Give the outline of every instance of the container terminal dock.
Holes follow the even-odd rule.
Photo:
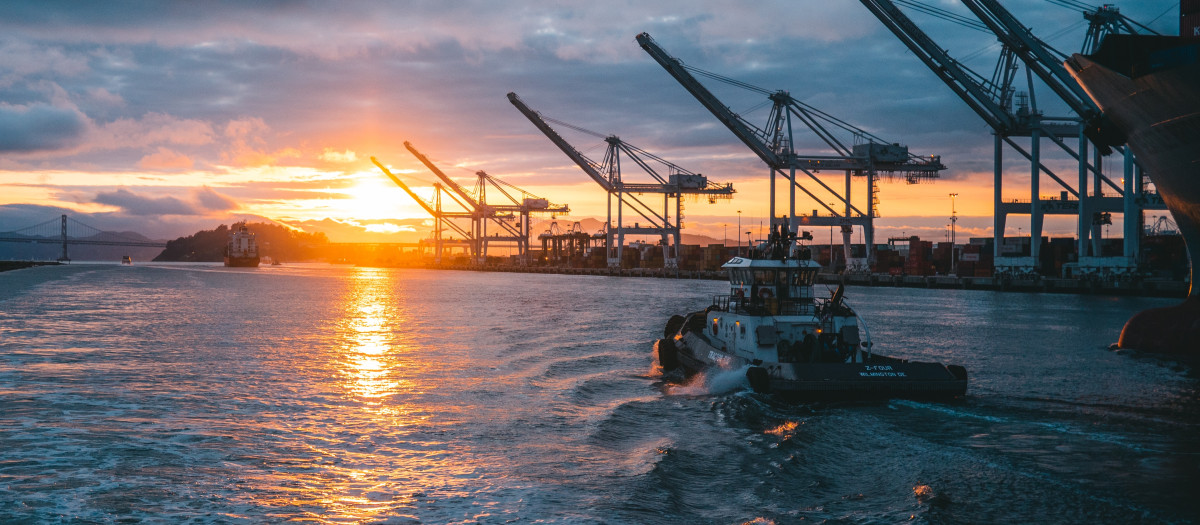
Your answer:
[[[1154,232],[1142,238],[1143,263],[1138,266],[1113,265],[1110,257],[1078,259],[1070,250],[1073,238],[1044,238],[1038,262],[1040,271],[1026,271],[1021,265],[1029,265],[1029,239],[1025,237],[1006,237],[1000,251],[1005,257],[993,257],[992,238],[973,238],[966,244],[955,245],[952,254],[950,242],[935,243],[914,237],[888,239],[889,243],[876,246],[877,263],[869,269],[853,257],[847,266],[841,245],[809,244],[814,260],[826,268],[818,276],[819,283],[834,284],[953,289],[964,289],[1166,297],[1186,297],[1188,289],[1188,258],[1180,237],[1173,232]],[[719,280],[728,278],[720,266],[748,248],[721,244],[681,246],[679,262],[673,268],[664,266],[661,247],[650,243],[632,243],[624,248],[620,266],[608,266],[604,247],[589,247],[585,235],[575,235],[576,244],[554,242],[572,237],[568,231],[559,235],[541,235],[543,248],[526,251],[527,260],[515,255],[474,259],[467,253],[442,257],[439,261],[422,248],[406,250],[385,245],[360,245],[341,253],[344,257],[335,262],[380,267],[413,267],[449,270]],[[1122,253],[1122,238],[1104,239],[1103,253]],[[862,245],[852,245],[851,256],[863,252]]]

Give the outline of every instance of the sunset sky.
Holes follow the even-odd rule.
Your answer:
[[[345,241],[364,240],[363,232],[409,241],[425,233],[424,212],[369,162],[374,155],[416,187],[427,189],[434,178],[401,144],[407,140],[467,187],[480,169],[554,202],[571,205],[571,219],[604,218],[605,193],[526,120],[504,97],[511,90],[544,115],[624,140],[713,180],[734,183],[738,193],[730,202],[686,201],[685,231],[719,238],[734,234],[740,209],[744,226],[767,220],[767,171],[762,163],[634,42],[635,34],[648,31],[663,48],[687,64],[772,90],[787,89],[794,97],[918,153],[940,155],[949,168],[938,182],[916,185],[882,183],[880,237],[904,233],[942,240],[950,212],[949,193],[957,193],[959,237],[991,236],[991,136],[986,126],[857,1],[490,2],[482,1],[378,2],[0,2],[0,231],[11,231],[69,213],[101,229],[133,230],[155,238],[173,238],[249,216],[268,218]],[[1078,52],[1087,26],[1080,13],[1045,1],[1021,0],[1004,4],[1038,35],[1064,52]],[[906,10],[949,53],[989,77],[999,48],[994,36]],[[1156,0],[1118,3],[1121,12],[1165,34],[1177,34],[1178,2]],[[762,95],[704,81],[725,103],[760,126],[766,121]],[[1004,197],[1028,198],[1028,168],[1013,161]],[[559,127],[564,136],[596,161],[603,157],[603,140]],[[1047,234],[1072,235],[1073,219],[1047,221]],[[1046,114],[1066,114],[1045,89],[1037,97]],[[810,134],[797,139],[807,153],[825,154]],[[650,182],[650,178],[626,166],[626,182]],[[956,1],[934,4],[971,17]],[[1059,189],[1046,180],[1042,195],[1057,195]],[[1010,228],[1027,227],[1027,219],[1013,217]],[[855,182],[856,201],[865,187]],[[817,207],[801,200],[800,211]],[[841,175],[826,175],[840,187]]]

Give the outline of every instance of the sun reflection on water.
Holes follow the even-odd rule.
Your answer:
[[[341,372],[346,378],[346,389],[367,405],[381,410],[386,415],[397,415],[396,407],[384,405],[380,401],[396,394],[403,385],[394,372],[405,365],[401,360],[407,349],[402,341],[396,341],[392,326],[402,326],[405,321],[395,301],[392,278],[393,274],[382,269],[370,268],[357,268],[354,275],[343,318],[339,324],[345,341],[342,359],[348,365]]]
[[[302,469],[280,475],[275,486],[292,487],[275,505],[308,509],[308,520],[329,523],[372,521],[384,517],[412,517],[413,489],[427,484],[420,481],[424,470],[435,470],[436,458],[412,445],[412,432],[426,423],[431,413],[414,403],[413,389],[422,365],[413,351],[412,338],[401,329],[406,325],[405,300],[396,271],[386,269],[354,268],[345,281],[341,316],[335,321],[329,362],[325,366],[343,400],[326,406],[327,411],[312,415],[319,424],[303,430],[309,437],[304,456],[311,459]]]
[[[421,509],[449,498],[461,498],[489,482],[478,472],[490,461],[503,461],[502,456],[473,454],[447,435],[476,414],[477,407],[447,391],[444,382],[461,372],[462,362],[445,360],[446,350],[456,344],[444,332],[434,336],[416,330],[422,317],[440,314],[443,310],[417,293],[402,269],[348,268],[340,276],[333,296],[337,302],[304,367],[312,373],[303,379],[314,395],[304,397],[304,409],[287,415],[278,431],[292,455],[272,461],[269,467],[254,465],[242,473],[259,492],[253,498],[255,506],[279,509],[280,516],[301,514],[299,520],[323,523],[355,523],[385,520],[416,521]],[[440,346],[430,353],[431,344]]]

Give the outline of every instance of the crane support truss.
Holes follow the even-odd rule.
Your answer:
[[[1094,254],[1099,255],[1100,226],[1094,217],[1114,210],[1125,212],[1125,257],[1137,256],[1142,209],[1165,209],[1158,195],[1145,189],[1143,172],[1128,152],[1123,151],[1124,185],[1118,185],[1103,173],[1102,149],[1095,147],[1089,163],[1087,123],[1100,117],[1099,111],[1061,64],[1065,55],[1046,45],[995,0],[967,0],[963,2],[980,21],[969,26],[995,35],[1002,46],[992,78],[986,78],[955,60],[895,5],[900,3],[949,20],[960,16],[927,5],[903,0],[860,0],[862,4],[990,127],[994,135],[994,256],[1000,257],[1007,215],[1024,213],[1030,216],[1031,255],[1027,271],[1039,260],[1043,218],[1047,214],[1077,214],[1078,255],[1087,256],[1089,244]],[[1008,145],[1028,162],[1031,181],[1029,202],[1019,203],[1002,201],[1004,145]],[[1134,30],[1134,25],[1146,28],[1124,17],[1113,6],[1104,6],[1083,15],[1090,23],[1084,48],[1097,45],[1101,35]],[[1042,163],[1042,139],[1048,139],[1078,164],[1077,186],[1073,186]],[[1044,116],[1037,107],[1033,80],[1035,76],[1051,89],[1075,114],[1069,117],[1052,118]],[[1040,180],[1043,173],[1062,188],[1060,199],[1046,199],[1040,196]],[[1028,95],[1020,96],[1014,109],[1013,98],[1018,63],[1025,65]],[[1029,137],[1028,150],[1013,137]],[[1104,196],[1104,185],[1112,189],[1117,196]],[[1093,194],[1088,193],[1088,178],[1092,178]],[[1075,142],[1078,149],[1072,149],[1066,140]]]
[[[444,255],[444,250],[447,244],[443,237],[443,232],[448,229],[456,233],[469,242],[472,259],[477,257],[473,226],[469,229],[464,228],[454,219],[472,219],[471,213],[442,211],[442,197],[443,193],[454,200],[453,194],[439,183],[433,185],[435,191],[432,202],[428,202],[417,194],[397,176],[375,158],[371,157],[372,162],[386,175],[405,192],[435,220],[435,226],[433,231],[434,259],[436,263],[440,263]]]
[[[435,262],[441,263],[447,245],[456,244],[443,240],[444,232],[448,230],[461,236],[468,246],[472,265],[483,265],[486,261],[489,244],[495,242],[513,243],[517,246],[518,260],[523,264],[528,262],[532,213],[568,213],[569,208],[535,196],[482,171],[476,172],[477,182],[473,191],[466,189],[444,173],[406,140],[404,146],[442,182],[433,184],[435,192],[432,203],[424,200],[399,178],[372,156],[372,161],[391,179],[435,219],[434,238]],[[490,186],[506,198],[509,203],[496,205],[487,203],[486,189]],[[462,211],[447,211],[442,208],[443,193]]]
[[[664,268],[678,269],[682,222],[682,196],[687,195],[705,196],[710,200],[731,197],[735,191],[731,184],[719,184],[708,180],[706,176],[694,173],[624,141],[614,135],[604,135],[543,116],[529,108],[515,93],[507,93],[509,101],[563,152],[608,193],[608,206],[605,230],[605,243],[608,265],[613,268],[621,264],[626,235],[659,235],[663,249]],[[568,142],[551,126],[550,122],[601,138],[606,142],[605,155],[600,163],[589,158]],[[621,158],[630,160],[654,179],[655,183],[629,183],[622,181]],[[644,194],[658,194],[662,196],[661,211],[639,198]],[[641,218],[631,227],[624,224],[624,212],[626,208]],[[614,197],[617,215],[614,227],[613,216]]]
[[[640,33],[635,39],[647,53],[765,163],[770,170],[770,212],[773,223],[776,219],[776,177],[781,176],[789,182],[789,208],[787,223],[793,233],[802,225],[841,226],[846,262],[851,260],[850,242],[853,225],[863,227],[866,249],[866,266],[874,262],[874,220],[877,215],[876,183],[881,176],[901,175],[910,183],[937,178],[940,171],[945,169],[938,156],[921,157],[910,154],[907,147],[883,139],[821,111],[792,97],[787,91],[771,91],[689,66],[666,52],[646,33]],[[772,105],[767,121],[761,128],[731,110],[697,80],[693,73],[765,95]],[[796,152],[793,143],[795,134],[794,121],[805,126],[828,146],[831,155],[806,155]],[[797,188],[830,214],[822,217],[815,208],[812,216],[796,216],[796,192]],[[853,205],[851,199],[851,181],[854,176],[866,177],[866,212]],[[845,193],[840,193],[815,176],[820,170],[845,171]],[[826,196],[840,202],[829,204],[822,196]],[[804,175],[806,179],[798,178],[797,171]],[[849,134],[849,139],[838,137]]]
[[[480,264],[486,260],[489,244],[495,242],[516,243],[520,264],[529,263],[529,251],[531,232],[531,213],[569,213],[569,207],[555,204],[510,184],[481,170],[476,172],[477,182],[473,190],[466,189],[448,176],[407,140],[403,146],[458,196],[457,203],[472,214],[472,238],[474,243],[475,263]],[[499,192],[507,203],[501,204],[487,203],[487,194],[489,186],[495,192]]]

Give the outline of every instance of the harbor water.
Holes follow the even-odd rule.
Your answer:
[[[1200,378],[1186,365],[1107,350],[1131,313],[1175,300],[957,290],[850,287],[846,299],[865,318],[880,354],[965,365],[970,374],[968,396],[961,401],[786,404],[749,392],[741,374],[716,374],[688,385],[665,384],[651,351],[669,315],[702,309],[728,285],[711,281],[289,265],[248,269],[203,265],[74,265],[0,272],[0,523],[254,523],[296,521],[320,523],[714,523],[1190,523],[1200,519]]]

